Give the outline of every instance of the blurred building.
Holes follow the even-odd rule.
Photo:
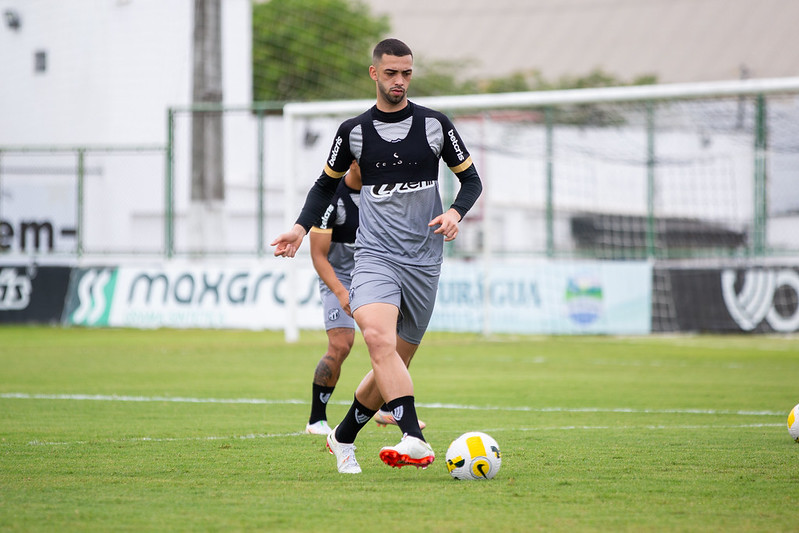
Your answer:
[[[375,14],[389,14],[394,36],[407,42],[421,60],[463,60],[463,77],[501,77],[517,71],[539,70],[546,80],[556,80],[563,76],[582,76],[597,68],[624,80],[652,73],[663,83],[796,76],[799,72],[799,33],[795,28],[799,15],[799,2],[787,0],[468,0],[407,0],[400,5],[379,0],[365,0]]]

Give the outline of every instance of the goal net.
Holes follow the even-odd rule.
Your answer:
[[[724,265],[747,265],[753,259],[798,253],[799,241],[790,229],[799,222],[799,193],[794,184],[799,180],[799,79],[778,79],[561,91],[418,98],[417,103],[447,112],[463,137],[484,182],[484,195],[462,223],[459,238],[446,248],[451,256],[482,259],[485,280],[518,258],[647,261],[653,268],[651,279],[651,331],[693,330],[699,322],[680,323],[694,293],[718,309],[719,320],[707,329],[725,329],[729,307],[720,294],[697,292]],[[283,127],[285,187],[283,227],[290,226],[313,179],[317,178],[339,122],[372,106],[372,100],[290,104],[284,107]],[[578,271],[569,279],[578,281],[566,292],[591,307],[592,279],[584,288]],[[457,192],[457,179],[442,166],[439,178],[445,206]],[[783,316],[796,316],[796,291],[776,291]],[[737,281],[728,284],[726,299],[746,299],[742,271]],[[715,271],[687,271],[686,266],[714,265]],[[543,326],[541,331],[565,331],[555,322]],[[495,332],[501,323],[483,328]]]
[[[799,242],[780,232],[781,220],[799,213],[799,193],[794,185],[799,175],[799,101],[795,79],[560,91],[423,98],[414,101],[447,112],[462,135],[484,182],[484,197],[464,221],[464,231],[449,252],[456,255],[524,255],[626,259],[680,259],[698,257],[743,257],[799,248]],[[319,173],[338,122],[373,105],[370,100],[286,105],[284,117],[286,172],[296,186],[287,188],[287,205],[297,208],[308,186]],[[444,169],[440,178],[445,204],[457,191],[456,179]]]

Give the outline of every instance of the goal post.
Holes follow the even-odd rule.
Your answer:
[[[464,138],[484,182],[483,196],[463,224],[469,227],[448,253],[482,261],[486,272],[499,257],[523,257],[661,260],[712,257],[754,257],[785,250],[797,252],[799,244],[767,241],[768,224],[775,217],[799,211],[799,198],[782,194],[796,181],[799,146],[799,77],[585,89],[411,98],[416,103],[448,113]],[[301,127],[326,119],[330,127],[375,105],[371,100],[288,103],[282,110],[286,176],[297,176],[299,162],[309,157],[301,142]],[[291,227],[307,188],[307,180],[288,179],[285,192],[284,226]],[[297,340],[296,306],[290,307],[285,338]],[[442,169],[442,188],[455,179]]]

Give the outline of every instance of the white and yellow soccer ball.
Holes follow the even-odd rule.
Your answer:
[[[787,423],[787,428],[789,433],[791,437],[794,441],[799,442],[799,404],[796,404],[790,412],[788,416]]]
[[[446,453],[446,466],[451,476],[456,479],[471,480],[493,479],[501,467],[501,452],[495,439],[483,432],[466,432],[451,443]]]

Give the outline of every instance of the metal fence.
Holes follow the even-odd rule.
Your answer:
[[[623,259],[721,257],[764,257],[799,252],[796,229],[799,214],[799,78],[427,98],[415,101],[447,112],[462,135],[484,181],[484,195],[463,223],[465,232],[446,250],[457,256],[513,255]],[[319,174],[340,120],[369,108],[373,100],[285,104],[265,103],[236,107],[203,105],[168,110],[165,145],[111,146],[0,146],[0,252],[19,256],[133,254],[151,257],[265,256],[270,238],[290,227],[310,186]],[[192,199],[192,118],[205,113],[221,114],[224,196],[209,202]],[[443,198],[447,203],[458,189],[455,177],[444,169],[440,176]]]

